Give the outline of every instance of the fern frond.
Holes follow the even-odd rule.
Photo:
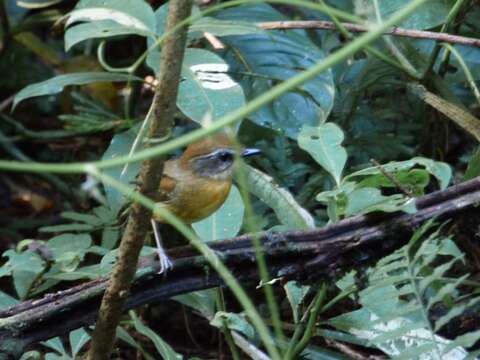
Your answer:
[[[463,274],[457,278],[447,277],[453,266],[458,274],[458,268],[464,261],[464,255],[458,248],[450,237],[441,236],[440,228],[433,230],[433,222],[429,222],[415,233],[408,244],[380,260],[375,267],[367,271],[369,285],[359,292],[359,301],[363,308],[329,320],[330,324],[341,330],[351,333],[380,349],[395,359],[456,359],[475,358],[474,352],[470,354],[464,349],[470,347],[480,340],[480,331],[474,331],[458,336],[452,340],[443,337],[437,333],[451,321],[473,307],[480,307],[480,297],[474,297],[471,290],[464,296],[466,288],[473,285],[467,280],[470,274]],[[440,310],[445,312],[434,321],[431,312]]]

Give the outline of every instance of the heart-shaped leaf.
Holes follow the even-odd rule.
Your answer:
[[[332,123],[327,123],[317,127],[304,126],[298,137],[298,142],[300,147],[311,155],[326,171],[330,173],[335,180],[337,184],[340,184],[341,175],[347,159],[347,152],[341,144],[344,139],[343,131],[336,125]]]

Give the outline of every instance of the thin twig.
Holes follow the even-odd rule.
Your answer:
[[[450,34],[401,28],[399,27],[394,27],[384,32],[385,34],[413,38],[437,40],[445,42],[465,45],[469,46],[480,47],[480,39],[478,39]],[[333,22],[327,21],[273,21],[271,22],[262,22],[256,23],[256,26],[266,30],[285,29],[315,29],[336,30],[336,26]],[[341,23],[349,32],[366,32],[372,29],[371,27],[352,23]]]
[[[415,196],[411,191],[398,182],[394,175],[393,175],[386,171],[380,163],[374,159],[370,159],[370,162],[379,169],[380,172],[388,179],[401,191],[406,195],[411,198],[414,198]]]

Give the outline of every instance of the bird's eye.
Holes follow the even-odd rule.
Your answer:
[[[219,159],[223,162],[227,162],[232,160],[233,156],[233,154],[229,152],[225,151],[222,151],[219,155]]]

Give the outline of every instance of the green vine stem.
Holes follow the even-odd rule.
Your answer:
[[[441,28],[440,32],[445,32],[449,29],[450,25],[456,18],[462,7],[467,0],[457,0],[447,16],[447,18]],[[429,59],[429,63],[422,77],[424,78],[432,71],[436,61],[441,49],[441,45],[437,42],[433,51]]]

